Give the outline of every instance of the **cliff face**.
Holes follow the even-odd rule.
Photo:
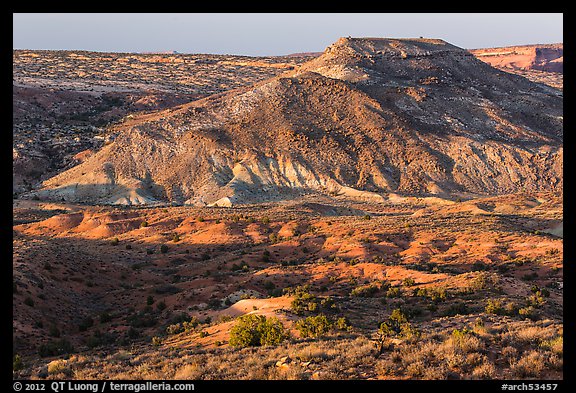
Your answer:
[[[459,193],[496,194],[527,190],[562,190],[563,97],[560,91],[496,69],[477,59],[469,52],[440,40],[418,39],[342,38],[332,45],[320,56],[293,70],[249,87],[218,94],[171,109],[137,117],[119,126],[116,140],[77,166],[48,180],[37,194],[42,198],[98,203],[138,204],[158,201],[229,206],[233,204],[287,198],[309,192],[327,192],[383,201],[389,191],[418,195]]]
[[[563,73],[563,44],[550,44],[546,45],[531,45],[481,49],[476,49],[469,51],[480,59],[493,66],[524,70],[537,70],[551,72]]]

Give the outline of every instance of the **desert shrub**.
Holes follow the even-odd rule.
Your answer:
[[[403,285],[407,287],[410,287],[415,285],[415,280],[412,278],[408,277],[403,280]]]
[[[469,285],[470,289],[475,290],[481,290],[498,289],[499,279],[497,275],[492,273],[484,272],[480,272],[471,280]]]
[[[82,332],[86,331],[87,330],[91,327],[92,327],[94,323],[93,319],[89,316],[87,317],[86,317],[80,322],[79,327],[79,331]]]
[[[477,351],[483,348],[483,344],[481,340],[474,335],[472,330],[471,330],[465,328],[461,330],[455,329],[452,332],[449,342],[454,349],[461,352],[465,353]]]
[[[339,330],[351,330],[352,326],[351,327],[350,323],[346,317],[341,317],[335,320],[334,327]]]
[[[371,297],[377,292],[379,288],[374,284],[373,283],[369,284],[363,285],[353,288],[350,293],[350,296],[361,297]]]
[[[302,337],[319,337],[324,335],[328,333],[333,327],[333,323],[323,314],[319,314],[319,315],[307,317],[296,322],[295,326],[298,331]]]
[[[461,301],[459,301],[449,305],[447,309],[443,312],[443,316],[465,315],[469,313],[469,310],[467,304]]]
[[[158,311],[163,311],[167,307],[165,302],[163,301],[161,301],[157,303],[156,307]]]
[[[111,244],[112,245],[114,245],[115,246],[119,244],[119,239],[116,237],[112,239]]]
[[[496,370],[495,366],[491,363],[489,362],[485,362],[475,367],[472,371],[472,377],[475,379],[489,380],[494,379],[496,374]]]
[[[147,305],[151,305],[154,304],[155,301],[153,296],[151,295],[150,294],[147,298],[146,303]]]
[[[527,273],[522,276],[522,280],[529,281],[530,281],[534,280],[538,278],[538,274],[535,272],[530,272],[532,273]]]
[[[42,357],[55,356],[74,352],[74,348],[72,345],[67,339],[64,338],[59,340],[50,342],[48,343],[42,344],[38,347],[38,351],[41,358]]]
[[[140,224],[141,225],[139,226],[143,228],[148,226],[148,222],[146,221],[144,221]]]
[[[175,380],[195,380],[199,379],[202,375],[202,371],[201,367],[197,364],[185,364],[178,369],[175,374],[174,377]]]
[[[371,218],[372,217],[368,214],[365,214],[363,217],[364,220],[370,220]]]
[[[474,271],[483,271],[488,270],[488,266],[482,261],[477,261],[473,263],[471,268],[473,272]]]
[[[168,246],[166,244],[162,244],[160,247],[160,252],[164,254],[168,252]]]
[[[388,319],[380,324],[378,333],[381,338],[394,337],[410,338],[419,336],[419,332],[412,325],[408,320],[407,316],[402,310],[398,309],[394,309]]]
[[[126,334],[129,339],[135,339],[139,337],[140,337],[140,331],[132,326],[128,329],[128,330]]]
[[[91,335],[86,341],[86,346],[87,344],[88,348],[93,349],[102,345],[103,345],[103,341],[100,335]]]
[[[330,309],[336,309],[338,308],[335,303],[333,298],[329,296],[328,296],[321,299],[320,304],[321,308],[329,310]]]
[[[153,346],[160,346],[162,343],[162,339],[158,336],[153,336],[151,342]]]
[[[62,359],[58,359],[48,363],[47,368],[48,373],[52,375],[61,373],[62,372],[66,371],[67,367],[66,368],[67,361]]]
[[[126,250],[131,250],[132,249],[132,245],[128,244],[126,244],[125,247]]]
[[[264,250],[263,252],[262,261],[268,263],[266,262],[270,262],[270,252],[268,250]]]
[[[432,301],[436,303],[443,301],[445,301],[449,296],[447,289],[443,287],[437,287],[435,288],[430,288],[427,292],[427,297]]]
[[[26,297],[24,301],[24,304],[31,307],[34,307],[34,302],[32,298],[30,297]]]
[[[139,313],[129,316],[127,320],[130,326],[136,328],[148,327],[152,327],[156,325],[157,321],[155,317],[145,312],[139,312]]]
[[[221,308],[222,304],[221,300],[220,300],[216,298],[211,298],[213,299],[209,299],[207,303],[208,308],[216,310],[220,308]]]
[[[276,285],[271,281],[266,281],[263,283],[263,287],[267,290],[270,291],[274,289],[275,289]]]
[[[485,308],[485,312],[489,314],[504,315],[505,315],[505,312],[503,304],[501,300],[499,299],[488,299],[487,304]]]
[[[24,368],[24,364],[20,355],[19,354],[15,354],[13,357],[13,371],[18,371],[23,369]]]
[[[280,320],[274,317],[267,318],[262,315],[253,315],[249,314],[239,317],[237,322],[230,331],[230,337],[229,344],[234,347],[242,347],[268,345],[277,345],[289,337],[289,333],[284,327]]]
[[[546,359],[545,355],[538,351],[530,351],[519,359],[518,361],[511,365],[511,370],[514,376],[521,378],[534,378],[541,377],[542,373],[546,368]]]
[[[316,311],[318,308],[318,300],[315,295],[311,294],[308,290],[309,286],[299,286],[292,290],[288,289],[286,292],[295,296],[291,303],[291,309],[294,313],[298,315],[302,314],[306,311]]]
[[[386,292],[386,297],[389,298],[396,298],[401,296],[401,291],[399,287],[390,287]]]
[[[554,353],[558,355],[562,355],[563,353],[563,336],[558,336],[551,339],[541,341],[540,346],[542,348],[550,350]]]
[[[184,328],[183,328],[181,323],[175,323],[177,324],[172,324],[166,327],[166,333],[169,335],[173,335],[178,334],[184,331]]]
[[[241,261],[239,265],[235,264],[232,265],[231,268],[232,271],[244,270],[246,266],[247,269],[249,267],[245,261]]]
[[[51,325],[49,329],[49,330],[48,334],[52,337],[60,338],[61,333],[57,326],[55,325]]]
[[[533,307],[538,308],[542,307],[546,302],[546,301],[545,297],[549,296],[549,291],[546,289],[538,289],[530,295],[527,299],[527,301],[528,305]]]

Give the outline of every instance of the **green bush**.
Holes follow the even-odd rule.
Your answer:
[[[502,301],[499,299],[488,299],[487,304],[485,308],[485,312],[489,314],[504,315],[506,314],[504,308]]]
[[[270,262],[270,255],[271,255],[269,251],[268,250],[264,250],[262,258],[262,261],[267,263]]]
[[[55,356],[74,352],[74,348],[68,340],[64,339],[59,340],[50,342],[45,344],[41,344],[38,349],[40,357]]]
[[[377,292],[379,288],[374,283],[370,284],[363,285],[353,288],[351,292],[350,291],[350,296],[363,297],[371,297]]]
[[[299,286],[294,289],[293,293],[295,297],[294,298],[291,303],[291,308],[294,313],[298,315],[302,314],[305,311],[313,311],[317,310],[317,306],[318,300],[315,295],[308,292],[308,286]]]
[[[469,310],[467,304],[461,301],[458,301],[452,304],[444,311],[443,316],[448,316],[465,315],[469,314]]]
[[[89,317],[86,317],[80,322],[79,327],[79,331],[82,332],[86,331],[89,328],[93,326],[94,322],[92,318],[88,316]]]
[[[16,354],[15,354],[13,358],[13,371],[18,371],[23,369],[24,368],[24,364],[20,355]]]
[[[505,305],[501,299],[489,299],[485,308],[485,312],[490,314],[503,315],[514,316],[519,312],[518,308],[519,308],[517,304],[513,302],[508,302]]]
[[[539,319],[540,315],[538,311],[535,307],[531,306],[527,306],[527,307],[520,308],[518,311],[518,315],[524,318],[528,318],[533,321]]]
[[[390,337],[397,337],[408,338],[417,337],[419,334],[418,330],[409,322],[406,314],[399,309],[394,309],[388,319],[380,324],[379,329],[379,334],[381,338]]]
[[[99,317],[100,323],[106,323],[111,321],[112,320],[112,316],[108,313],[106,312],[102,312]]]
[[[295,326],[298,331],[302,337],[319,337],[325,335],[333,329],[334,325],[324,314],[319,314],[319,315],[307,317],[296,322]]]
[[[387,290],[386,295],[386,297],[390,298],[394,298],[402,296],[401,295],[401,293],[400,288],[396,287],[391,287]]]
[[[115,246],[119,244],[119,239],[116,237],[112,239],[111,244]]]
[[[238,318],[238,322],[234,325],[230,331],[230,337],[229,344],[234,347],[243,347],[267,345],[278,345],[289,337],[289,333],[284,327],[280,320],[274,317],[267,318],[262,315],[252,315],[248,314]]]

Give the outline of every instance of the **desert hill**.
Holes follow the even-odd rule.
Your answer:
[[[385,200],[390,192],[417,195],[500,194],[521,191],[562,190],[563,95],[561,91],[496,69],[477,59],[467,51],[440,40],[415,39],[343,38],[327,48],[322,55],[291,70],[248,87],[242,87],[159,112],[137,116],[116,126],[117,138],[80,164],[46,181],[42,189],[31,194],[40,198],[103,204],[147,204],[167,201],[179,204],[230,206],[234,204],[281,199],[312,192],[343,194],[373,201]]]

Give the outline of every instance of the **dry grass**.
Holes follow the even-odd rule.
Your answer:
[[[433,380],[454,379],[555,378],[561,373],[563,361],[563,340],[559,323],[543,325],[530,321],[516,321],[500,316],[490,316],[485,326],[475,327],[473,318],[454,317],[446,328],[441,324],[434,329],[425,331],[417,340],[395,340],[389,348],[378,354],[374,340],[358,333],[314,339],[294,339],[277,346],[253,347],[238,349],[224,346],[212,349],[142,346],[100,357],[95,353],[70,356],[68,360],[58,360],[50,362],[45,378],[69,377],[80,379],[170,379],[213,380],[239,379],[250,380],[364,379],[416,379]],[[462,321],[456,334],[452,328],[457,320]],[[32,378],[42,377],[33,373]]]

